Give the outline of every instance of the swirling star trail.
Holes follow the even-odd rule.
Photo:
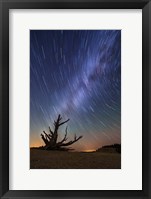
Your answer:
[[[53,126],[53,121],[57,118],[58,114],[62,115],[63,119],[71,118],[68,124],[68,136],[72,139],[74,134],[83,135],[83,138],[73,145],[74,150],[87,150],[96,149],[107,144],[121,143],[121,30],[31,30],[30,33],[30,146],[39,146],[43,144],[39,134],[44,130],[48,131],[48,126]],[[61,136],[64,136],[65,126],[60,129]]]

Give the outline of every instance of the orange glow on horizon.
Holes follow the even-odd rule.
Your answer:
[[[81,151],[83,152],[93,152],[97,150],[94,149],[90,149],[86,150]]]
[[[44,145],[41,141],[37,141],[35,142],[31,142],[30,144],[30,148],[35,147],[39,147]]]

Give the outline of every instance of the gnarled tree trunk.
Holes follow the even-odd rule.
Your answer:
[[[74,140],[73,140],[66,142],[68,138],[67,137],[67,126],[65,130],[65,135],[63,139],[59,142],[57,142],[58,136],[58,130],[60,126],[68,122],[69,120],[69,119],[63,122],[61,122],[62,118],[60,114],[59,114],[57,119],[58,120],[54,121],[54,130],[53,132],[49,126],[49,134],[47,134],[44,130],[43,133],[41,135],[42,140],[44,141],[45,145],[44,149],[49,150],[71,150],[71,148],[66,148],[66,146],[69,146],[76,142],[84,136],[79,136],[78,138],[75,134]]]

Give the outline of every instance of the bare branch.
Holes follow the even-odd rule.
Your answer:
[[[62,118],[60,114],[59,113],[57,120],[58,121],[54,121],[54,125],[59,125],[59,121],[60,122]]]
[[[45,134],[46,138],[51,139],[51,137],[44,131],[42,132]]]
[[[66,142],[68,143],[58,143],[60,147],[61,146],[67,146],[71,145],[76,142],[84,136],[79,136],[79,137],[75,139],[72,141]]]
[[[58,120],[60,121],[62,118],[60,114],[59,113]]]
[[[59,145],[66,141],[68,139],[67,136],[67,128],[69,127],[66,127],[65,133],[66,131],[64,138],[58,143]]]
[[[52,135],[53,135],[53,131],[51,129],[49,125],[49,130]]]
[[[59,126],[63,125],[63,124],[68,122],[70,119],[67,120],[59,124]]]
[[[47,145],[49,142],[44,136],[42,133],[41,136],[45,144]]]
[[[51,137],[52,139],[53,135],[49,134],[48,134],[50,138]]]

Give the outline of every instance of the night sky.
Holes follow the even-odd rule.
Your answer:
[[[70,118],[70,121],[59,129],[60,135],[60,139],[64,136],[66,125],[68,126],[68,134],[69,140],[74,138],[75,133],[78,136],[83,135],[83,138],[71,146],[76,150],[81,150],[85,151],[90,150],[94,150],[104,145],[117,143],[121,143],[121,30],[31,30],[30,33],[30,146],[40,146],[44,145],[40,135],[44,129],[47,133],[49,125],[53,129],[53,122],[60,113],[64,120]]]

